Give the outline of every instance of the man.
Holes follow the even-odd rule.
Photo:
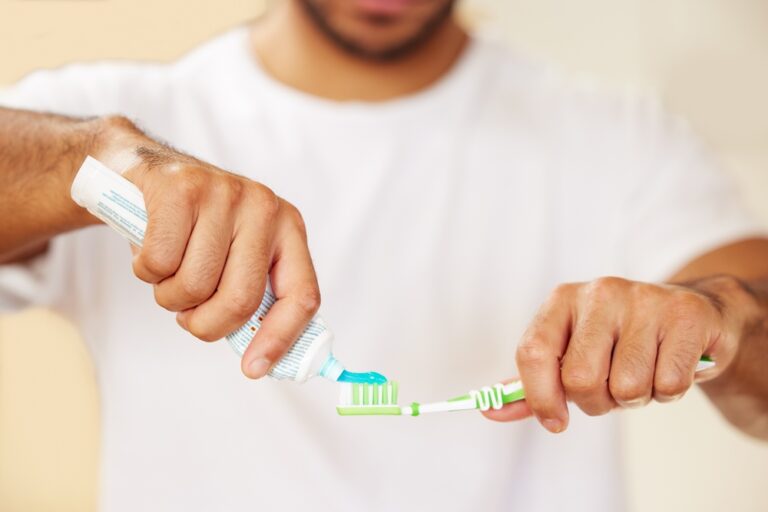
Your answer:
[[[77,321],[95,361],[103,404],[102,510],[109,510],[558,510],[620,510],[623,506],[615,414],[593,419],[616,408],[677,399],[693,384],[696,361],[706,353],[717,366],[697,376],[713,402],[737,428],[768,438],[766,292],[758,280],[768,275],[768,243],[736,203],[727,184],[682,125],[669,121],[651,104],[601,97],[486,42],[470,38],[455,20],[450,0],[291,0],[279,3],[262,22],[224,34],[171,65],[116,63],[74,66],[29,76],[3,96],[0,116],[1,243],[3,304],[15,308],[32,302],[52,306]],[[323,315],[336,333],[335,353],[350,366],[375,369],[400,381],[403,399],[435,400],[515,375],[514,354],[528,400],[486,415],[509,421],[534,414],[538,420],[499,426],[470,413],[416,418],[339,418],[334,415],[335,386],[319,381],[301,386],[269,379],[255,382],[240,378],[226,346],[190,343],[191,339],[217,340],[243,323],[257,308],[269,274],[278,299],[241,361],[247,377],[262,378],[317,310],[323,289]],[[67,198],[73,175],[88,153],[134,182],[145,195],[149,216],[145,245],[131,257],[119,237],[106,228],[80,229],[98,222]]]

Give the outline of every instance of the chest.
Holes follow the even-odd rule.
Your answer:
[[[437,372],[470,358],[482,361],[484,370],[494,364],[510,367],[515,342],[540,300],[557,279],[553,272],[554,202],[548,197],[551,177],[545,153],[524,139],[490,137],[452,123],[442,127],[435,119],[417,125],[357,127],[353,124],[318,126],[294,123],[290,132],[277,121],[268,125],[253,121],[209,156],[212,160],[264,183],[299,208],[306,222],[310,246],[323,294],[322,312],[336,333],[339,354],[359,361],[387,361],[391,354],[406,354],[421,367]]]

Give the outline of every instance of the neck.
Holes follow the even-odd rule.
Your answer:
[[[290,1],[282,1],[266,17],[254,26],[251,33],[252,49],[266,72],[279,81],[291,87],[312,95],[333,100],[383,101],[416,92],[431,85],[448,72],[458,59],[468,40],[467,34],[452,18],[448,19],[422,44],[411,52],[393,61],[378,61],[366,59],[347,53],[328,38],[317,28],[301,7]]]

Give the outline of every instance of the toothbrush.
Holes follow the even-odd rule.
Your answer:
[[[447,400],[423,404],[415,402],[405,406],[397,405],[399,384],[391,381],[384,384],[342,384],[337,412],[343,416],[370,415],[387,415],[418,416],[422,414],[451,411],[500,409],[506,404],[518,401],[526,397],[521,381],[515,381],[507,384],[499,383],[492,386],[487,386]],[[715,363],[709,356],[703,356],[697,365],[696,372],[713,367]]]
[[[338,414],[344,416],[367,415],[393,415],[414,416],[429,413],[477,409],[485,411],[492,407],[497,410],[504,405],[524,398],[522,384],[518,381],[507,384],[497,384],[492,387],[485,387],[445,401],[422,404],[415,402],[406,406],[397,406],[398,388],[398,383],[390,381],[384,384],[341,384],[340,400],[337,409]]]

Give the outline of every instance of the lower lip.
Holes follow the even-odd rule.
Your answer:
[[[410,0],[358,0],[357,5],[359,9],[369,15],[380,15],[393,16],[401,14],[413,2]]]

